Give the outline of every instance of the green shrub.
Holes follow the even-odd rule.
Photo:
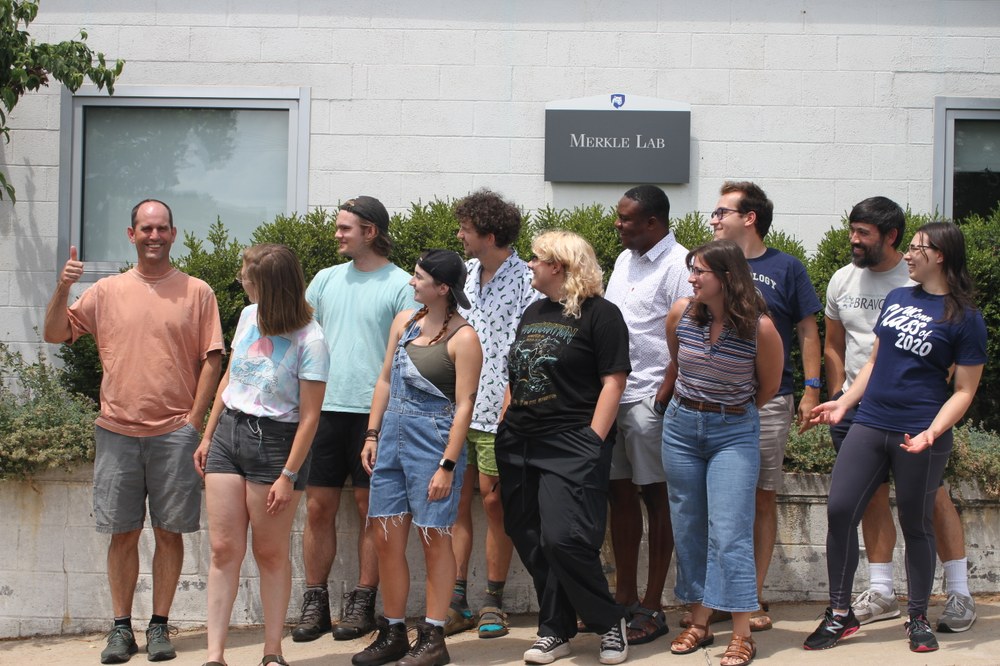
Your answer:
[[[690,250],[713,240],[713,231],[699,211],[687,213],[684,217],[671,220],[670,226],[678,242],[684,247]]]
[[[292,249],[300,261],[308,284],[319,270],[337,264],[344,263],[348,259],[337,251],[338,244],[335,238],[336,228],[336,212],[328,212],[323,209],[316,209],[303,216],[294,215],[288,216],[279,215],[272,222],[264,223],[253,232],[251,239],[251,244],[277,243],[285,245]]]
[[[454,216],[452,202],[436,199],[426,204],[418,202],[411,205],[407,213],[393,215],[390,225],[390,234],[393,240],[393,248],[389,258],[395,264],[408,272],[412,272],[421,253],[428,249],[451,249],[463,255],[463,248],[457,237],[458,224]]]
[[[954,441],[953,448],[946,470],[946,478],[953,482],[960,480],[976,481],[985,492],[995,498],[1000,498],[1000,435],[981,426],[963,425],[954,429]]]
[[[824,425],[814,427],[801,435],[793,424],[786,447],[784,466],[785,472],[818,473],[829,473],[832,469],[835,458],[835,453],[828,427]]]
[[[578,206],[571,210],[555,209],[550,206],[536,210],[529,221],[529,235],[533,238],[546,231],[557,229],[564,229],[575,232],[588,240],[593,247],[599,264],[604,274],[604,280],[606,284],[618,256],[623,251],[614,223],[617,215],[614,209],[598,204],[587,206]]]
[[[6,344],[0,343],[0,479],[22,479],[50,468],[59,467],[69,470],[73,465],[93,459],[94,441],[94,421],[98,415],[96,405],[92,400],[70,391],[62,385],[59,374],[48,362],[44,350],[40,347],[36,361],[28,363],[20,352],[12,352]]]

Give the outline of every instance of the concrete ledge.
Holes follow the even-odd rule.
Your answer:
[[[90,466],[85,466],[69,473],[49,472],[27,482],[0,482],[0,527],[7,538],[0,540],[0,638],[106,630],[111,612],[105,574],[105,559],[108,537],[95,532],[93,526]],[[779,497],[779,536],[764,596],[769,601],[812,601],[827,598],[824,545],[826,532],[825,504],[829,478],[822,475],[786,474],[784,491]],[[964,486],[959,489],[970,565],[970,588],[977,593],[998,593],[1000,585],[1000,502],[984,497],[976,487]],[[182,573],[170,622],[184,628],[203,626],[209,545],[204,519],[203,530],[185,537],[186,551]],[[330,579],[331,600],[339,614],[342,595],[353,587],[357,574],[355,536],[360,525],[350,488],[345,491],[338,519],[338,553]],[[232,621],[235,626],[260,624],[257,571],[251,557],[244,564]],[[506,607],[514,613],[537,611],[532,583],[516,556],[507,582]],[[147,619],[151,611],[151,579],[152,535],[147,527],[140,541],[140,577],[133,614],[137,618]],[[470,603],[479,604],[485,589],[485,560],[481,545],[485,520],[480,502],[473,502],[477,544],[470,565]],[[296,617],[304,576],[300,554],[305,502],[301,502],[292,535],[293,595],[288,615]],[[411,570],[410,614],[419,613],[424,601],[424,567],[418,538],[411,538],[408,553]],[[895,559],[898,582],[903,583],[903,543],[900,535]],[[602,551],[612,587],[615,579],[610,547],[607,543]],[[663,600],[666,605],[675,604],[672,593],[674,572],[671,567]],[[639,570],[646,568],[644,551]],[[863,571],[858,584],[865,584]]]

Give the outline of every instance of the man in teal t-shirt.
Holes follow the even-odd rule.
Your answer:
[[[384,206],[374,197],[360,196],[342,203],[335,223],[339,253],[352,260],[319,271],[305,292],[325,335],[330,355],[330,375],[325,393],[320,422],[312,447],[312,462],[306,492],[307,517],[303,538],[303,554],[306,582],[301,618],[291,635],[298,642],[314,640],[332,628],[327,582],[336,553],[336,518],[344,484],[350,476],[360,524],[366,524],[370,480],[360,461],[374,385],[383,364],[391,323],[398,312],[415,306],[407,272],[389,262],[389,216]],[[350,640],[374,630],[374,610],[378,581],[376,550],[361,528],[358,535],[359,584],[348,594],[339,623],[332,629],[335,640]]]

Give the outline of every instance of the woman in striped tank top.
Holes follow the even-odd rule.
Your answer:
[[[733,613],[733,637],[720,664],[724,666],[740,666],[751,663],[757,651],[748,626],[750,613],[758,608],[753,545],[754,498],[759,466],[759,424],[757,408],[767,402],[779,388],[783,363],[782,341],[768,315],[763,297],[756,291],[745,256],[735,242],[713,241],[691,251],[686,259],[695,296],[675,302],[665,322],[671,359],[656,401],[665,405],[662,453],[666,475],[677,557],[676,597],[692,607],[692,623],[670,644],[673,654],[689,654],[715,642],[707,623],[713,608]]]

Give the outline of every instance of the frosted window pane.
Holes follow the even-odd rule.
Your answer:
[[[159,198],[172,207],[179,244],[186,230],[204,239],[210,225],[220,217],[232,237],[246,243],[255,227],[286,212],[288,203],[288,110],[190,108],[90,107],[84,110],[84,170],[81,256],[88,261],[135,261],[135,251],[126,236],[132,206],[144,198]],[[175,246],[174,257],[184,252]]]

